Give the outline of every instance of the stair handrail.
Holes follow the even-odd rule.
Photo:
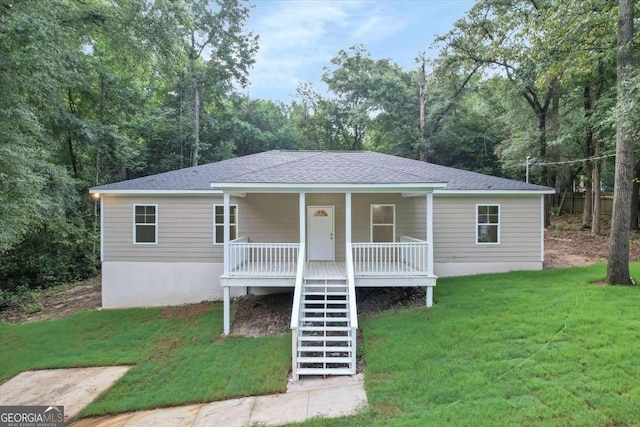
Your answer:
[[[299,320],[300,308],[301,301],[302,295],[302,288],[304,276],[305,264],[305,242],[300,243],[298,256],[297,263],[296,278],[294,291],[292,311],[290,329],[297,329]]]
[[[346,261],[347,279],[348,289],[349,311],[351,323],[351,328],[358,329],[358,322],[356,301],[355,288],[355,278],[353,258],[353,251],[351,242],[347,242]]]
[[[305,243],[301,242],[299,246],[299,251],[297,261],[296,277],[290,326],[292,335],[292,372],[293,380],[296,381],[300,378],[297,373],[298,366],[297,357],[298,326],[300,314],[300,307],[302,296],[302,288],[304,280],[305,264]]]

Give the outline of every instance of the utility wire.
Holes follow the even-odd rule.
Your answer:
[[[613,153],[596,157],[592,157],[581,159],[564,161],[550,162],[531,162],[530,166],[538,166],[557,165],[577,163],[596,160],[613,157],[617,154]]]

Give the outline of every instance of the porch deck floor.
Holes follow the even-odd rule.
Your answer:
[[[310,279],[318,278],[325,279],[344,279],[347,277],[346,272],[346,267],[344,262],[320,261],[308,261],[306,267],[305,278]]]

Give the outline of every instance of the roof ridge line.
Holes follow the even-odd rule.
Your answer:
[[[374,164],[358,159],[353,159],[354,161],[365,164],[369,166],[379,167],[385,169],[390,170],[396,173],[399,171],[387,166]],[[404,170],[400,170],[401,173],[412,176],[421,180],[425,180],[425,177],[409,172]],[[336,156],[346,160],[348,160],[336,152],[330,152],[327,154],[333,155],[335,154]],[[382,153],[374,152],[366,150],[361,150],[361,152],[367,152],[386,155],[388,154]],[[448,182],[446,181],[434,181],[437,182]],[[406,159],[409,160],[413,160],[418,161],[413,159]],[[395,155],[391,157],[396,157]]]

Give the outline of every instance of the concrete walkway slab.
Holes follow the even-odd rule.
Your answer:
[[[241,427],[250,425],[250,421],[251,413],[256,401],[256,397],[248,397],[246,398],[234,399],[211,403],[203,406],[192,427],[208,427],[216,425],[231,427]]]
[[[295,393],[288,393],[257,397],[250,419],[249,425],[257,424],[268,425],[281,425],[304,421],[307,417],[307,411],[309,399],[309,392],[299,392]]]
[[[367,400],[364,388],[359,384],[355,384],[329,388],[322,388],[309,391],[309,401],[307,411],[307,417],[324,417],[329,418],[347,416],[358,412]]]
[[[74,368],[66,369],[54,369],[23,372],[0,385],[0,405],[64,405],[65,419],[73,418],[86,406],[127,372],[130,367],[126,366],[114,366],[112,367]]]
[[[192,426],[203,405],[190,405],[178,407],[165,408],[134,413],[125,423],[123,427],[142,427],[146,426],[169,427],[188,427]]]
[[[287,393],[241,398],[203,404],[153,410],[120,415],[112,417],[103,417],[80,420],[72,426],[77,427],[144,427],[167,426],[194,427],[219,426],[232,427],[244,427],[258,424],[274,426],[300,422],[313,417],[338,417],[356,414],[368,403],[364,385],[363,376],[361,374],[351,377],[311,378],[289,383]]]

